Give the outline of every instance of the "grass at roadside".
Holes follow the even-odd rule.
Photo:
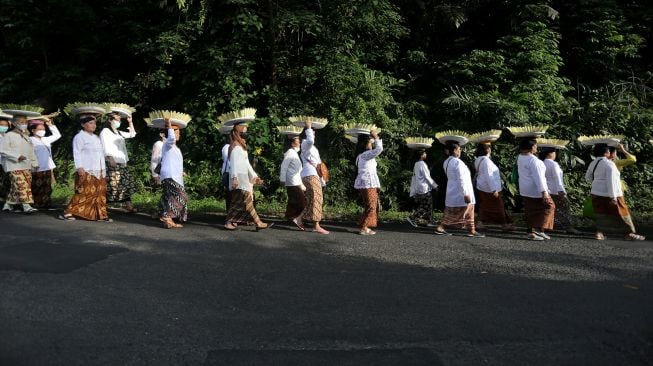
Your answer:
[[[346,205],[325,206],[324,211],[325,220],[334,221],[356,221],[361,213],[361,207],[354,203]],[[200,199],[192,197],[189,201],[189,212],[194,213],[217,213],[222,214],[226,213],[224,200],[209,197]],[[132,197],[134,205],[142,211],[147,212],[154,210],[158,205],[160,198],[160,192],[142,192],[136,194]],[[268,202],[261,199],[256,205],[257,212],[262,216],[275,217],[283,217],[285,209],[285,202]],[[52,197],[54,202],[60,204],[66,203],[74,193],[72,187],[57,185],[53,191]],[[379,217],[382,222],[403,222],[410,212],[391,210],[382,210]],[[638,212],[634,214],[635,223],[649,225],[653,224],[653,212]],[[581,217],[581,212],[576,212],[575,217],[579,218],[578,227],[584,227],[588,228],[594,226],[592,221]],[[522,224],[522,214],[511,214],[517,225]],[[434,212],[435,219],[441,217],[441,213]]]

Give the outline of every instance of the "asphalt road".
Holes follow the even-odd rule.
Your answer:
[[[326,223],[333,235],[326,236],[298,231],[281,222],[268,231],[256,232],[249,227],[234,233],[220,229],[221,217],[200,216],[180,230],[166,230],[145,215],[131,216],[114,211],[115,223],[65,222],[54,219],[55,212],[31,215],[0,213],[0,365],[476,365],[653,365],[653,242],[632,243],[619,240],[600,242],[587,238],[558,235],[548,242],[528,242],[521,233],[506,235],[490,232],[488,238],[441,237],[405,226],[382,225],[376,237],[356,236],[353,225]]]

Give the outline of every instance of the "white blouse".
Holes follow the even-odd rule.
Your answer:
[[[73,140],[73,154],[75,166],[75,169],[83,168],[87,173],[99,178],[105,177],[106,171],[104,152],[100,138],[93,133],[89,133],[82,130],[76,134]]]
[[[285,152],[283,160],[280,169],[280,173],[279,180],[287,186],[301,186],[302,184],[300,173],[302,169],[302,164],[298,154],[292,147]]]
[[[313,129],[305,129],[306,137],[301,144],[301,157],[303,165],[303,168],[301,172],[301,178],[318,175],[317,173],[316,166],[321,163],[320,155],[318,149],[314,146],[315,140],[315,133]]]
[[[230,167],[230,180],[229,189],[234,191],[233,184],[233,180],[235,176],[238,181],[238,189],[250,192],[253,192],[253,187],[251,180],[258,177],[258,176],[251,165],[248,158],[248,153],[239,145],[235,145],[231,152],[229,161]]]
[[[183,187],[184,186],[183,171],[183,156],[180,149],[177,147],[174,130],[172,128],[168,129],[167,137],[162,146],[161,168],[160,173],[160,178],[162,181],[166,179],[172,179]]]
[[[159,175],[155,171],[159,163],[161,163],[162,155],[163,141],[159,140],[160,141],[155,142],[152,149],[150,164],[150,168],[151,174],[153,178],[159,177]]]
[[[354,188],[359,189],[380,188],[381,186],[377,171],[377,163],[375,159],[383,150],[382,140],[376,140],[375,147],[358,155],[356,159],[356,164],[358,168],[358,173],[354,184]]]
[[[225,144],[222,149],[221,152],[223,161],[221,169],[221,173],[224,174],[229,172],[229,150],[230,144]]]
[[[125,142],[125,138],[132,138],[136,136],[136,132],[131,125],[128,133],[118,130],[116,134],[110,128],[103,128],[100,134],[105,156],[109,157],[113,157],[114,161],[119,164],[125,164],[129,161],[128,154]]]
[[[473,188],[471,177],[471,173],[468,167],[458,158],[451,156],[444,161],[443,165],[448,181],[445,202],[445,207],[464,207],[476,203]],[[465,195],[470,198],[470,202],[466,203],[464,199]]]
[[[585,177],[587,181],[592,183],[591,194],[604,197],[609,197],[615,199],[624,195],[620,181],[620,173],[614,162],[604,157],[600,157],[595,159],[588,167]]]
[[[486,156],[481,156],[476,158],[474,164],[476,172],[476,188],[481,191],[488,193],[501,192],[502,188],[500,172],[498,168],[490,158]]]
[[[21,133],[17,130],[12,130],[4,135],[4,136],[0,141],[0,155],[3,159],[3,167],[5,172],[9,172],[21,170],[31,170],[38,167],[38,163],[30,137]],[[20,156],[26,157],[24,161],[19,161]]]
[[[549,192],[550,194],[557,195],[561,192],[567,193],[564,186],[563,176],[563,172],[558,163],[551,159],[546,159],[543,161],[546,168],[546,172],[545,175]]]
[[[517,160],[519,180],[519,194],[522,196],[532,198],[542,198],[543,191],[548,193],[548,187],[546,179],[546,168],[543,162],[532,154],[524,155],[520,154]]]
[[[38,162],[39,167],[37,171],[41,172],[51,170],[57,167],[56,166],[52,158],[51,144],[61,138],[61,135],[56,126],[52,125],[48,127],[52,133],[50,136],[45,136],[40,138],[36,136],[31,136],[32,143],[34,147],[34,151]]]
[[[427,165],[424,161],[419,161],[414,164],[413,176],[411,180],[410,193],[409,192],[410,197],[417,195],[421,195],[425,194],[438,187],[434,180],[431,178],[430,171]]]

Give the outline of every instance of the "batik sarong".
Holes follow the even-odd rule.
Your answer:
[[[108,219],[106,201],[106,178],[98,178],[91,174],[87,173],[80,174],[76,172],[75,177],[75,192],[65,212],[66,215],[71,215],[92,221]]]

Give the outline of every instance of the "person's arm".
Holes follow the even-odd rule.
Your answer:
[[[561,194],[566,195],[566,191],[563,178],[563,174],[562,170],[558,164],[556,162],[555,167],[555,173],[556,177],[555,177],[557,184],[557,190],[558,194],[563,193]]]
[[[619,174],[618,168],[616,166],[613,162],[609,162],[606,166],[608,177],[609,177],[608,182],[608,196],[615,202],[617,198],[617,192],[621,191],[620,181],[617,177]]]
[[[82,159],[83,153],[83,145],[84,147],[83,137],[78,134],[74,137],[73,142],[73,157],[75,166],[75,170],[79,173],[83,173],[84,171]]]
[[[11,148],[11,143],[10,141],[11,137],[7,135],[0,140],[0,156],[5,159],[13,163],[17,163],[21,161],[20,159],[21,155],[19,154],[17,155]]]
[[[155,143],[153,147],[151,156],[150,167],[151,173],[153,178],[156,178],[160,175],[156,173],[155,170],[158,165],[161,161],[162,157],[162,142],[161,144],[157,143]]]
[[[590,163],[587,169],[585,176],[586,181],[591,184],[593,182],[594,178],[594,166],[599,162],[598,158],[596,159]]]
[[[429,170],[427,165],[425,164],[427,163],[422,162],[422,163],[418,165],[418,173],[426,180],[430,187],[434,188],[434,189],[438,187],[437,183],[431,178],[430,170]]]
[[[534,181],[536,186],[537,191],[541,193],[543,198],[548,198],[549,196],[547,184],[546,179],[546,168],[543,162],[538,163],[535,159],[532,164],[535,173],[535,177]]]
[[[285,183],[287,180],[288,173],[288,169],[290,164],[290,157],[284,157],[284,158],[281,165],[280,170],[279,178],[281,183],[285,185]]]
[[[305,130],[306,137],[303,141],[302,139],[301,148],[302,152],[304,152],[308,153],[311,147],[314,145],[315,141],[315,131],[310,128],[309,128]]]
[[[382,141],[383,140],[378,140],[377,139],[375,148],[364,152],[359,155],[359,159],[365,160],[365,161],[373,159],[380,155],[383,150]]]
[[[616,149],[624,156],[624,158],[614,161],[615,166],[620,170],[627,166],[634,165],[637,161],[635,156],[626,151],[623,145],[619,144]]]
[[[452,184],[452,180],[457,182],[457,189],[464,197],[465,202],[469,203],[470,198],[468,194],[465,190],[462,174],[462,168],[461,164],[463,164],[462,160],[456,159],[451,159],[448,168],[447,176],[449,179],[448,184]]]
[[[128,132],[117,130],[120,135],[124,138],[129,139],[129,138],[133,138],[136,136],[136,132],[133,123],[132,118],[131,116],[126,118],[129,124],[128,128]]]
[[[55,142],[61,138],[62,136],[60,132],[56,126],[50,123],[49,127],[52,134],[50,136],[44,137],[43,138],[47,143],[51,144]]]

